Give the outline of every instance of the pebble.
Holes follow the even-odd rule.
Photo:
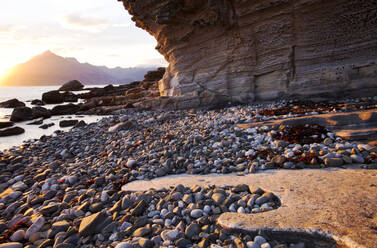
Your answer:
[[[25,233],[26,234],[24,230],[20,229],[22,230],[19,230],[13,233],[11,237],[10,238],[11,241],[16,242],[22,241],[25,237]]]
[[[194,209],[195,210],[192,210],[190,215],[192,215],[190,216],[196,219],[199,218],[203,215],[203,210],[199,209]]]

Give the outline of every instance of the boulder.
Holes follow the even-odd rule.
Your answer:
[[[61,93],[58,91],[49,91],[51,92],[47,92],[42,95],[42,101],[48,104],[57,104],[65,102],[76,102],[78,101],[78,97],[74,94],[70,92],[67,92]]]
[[[32,110],[34,119],[35,118],[42,118],[47,119],[45,118],[50,118],[52,114],[51,115],[51,111],[43,107],[37,106],[39,107],[33,107]]]
[[[78,124],[78,120],[62,120],[61,122],[60,120],[59,126],[61,127],[65,127],[76,126],[74,125]]]
[[[22,107],[26,106],[25,103],[22,102],[17,99],[12,99],[7,101],[1,102],[0,103],[0,108],[13,108]]]
[[[50,123],[46,124],[39,126],[39,128],[44,129],[49,129],[47,128],[51,127],[55,125],[54,123]]]
[[[80,82],[77,80],[74,80],[70,81],[66,83],[58,89],[60,90],[58,91],[79,91],[83,89],[84,87],[84,85]]]
[[[33,118],[33,112],[31,108],[27,107],[19,107],[14,109],[11,115],[10,121],[15,122],[19,122],[28,120],[32,120]]]
[[[56,104],[63,103],[64,101],[63,94],[56,90],[55,91],[51,91],[44,93],[43,93],[42,97],[42,101],[48,104]]]
[[[69,104],[65,105],[59,105],[54,107],[51,111],[52,115],[69,115],[77,113],[80,109],[80,106],[73,104]]]
[[[0,137],[4,137],[9,136],[18,135],[23,133],[26,131],[23,128],[19,127],[15,126],[17,127],[12,127],[4,129],[1,129],[0,132]]]
[[[63,93],[63,101],[66,102],[77,102],[78,100],[78,95],[77,97],[74,93],[70,92],[67,92]]]
[[[14,123],[10,121],[2,121],[4,122],[0,122],[0,130],[2,128],[6,128],[10,127],[14,125]]]
[[[35,105],[40,106],[46,105],[45,104],[43,101],[38,99],[35,99],[31,101],[31,105]]]
[[[280,99],[284,97],[295,98],[319,97],[334,98],[341,96],[374,96],[377,89],[377,57],[370,54],[377,54],[377,27],[374,16],[377,3],[366,1],[357,3],[348,0],[326,1],[313,0],[305,1],[272,0],[266,1],[245,0],[237,1],[194,0],[190,1],[166,0],[146,0],[142,1],[128,0],[121,0],[128,12],[133,16],[132,20],[140,27],[155,37],[158,43],[157,49],[169,63],[163,78],[159,82],[160,95],[171,97],[181,102],[175,108],[187,108],[211,105],[220,102],[245,102]]]

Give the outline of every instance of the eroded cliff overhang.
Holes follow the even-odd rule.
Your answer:
[[[277,99],[283,97],[304,97],[317,95],[339,97],[351,95],[370,95],[376,93],[377,77],[377,1],[370,0],[188,0],[122,0],[137,26],[143,28],[156,38],[158,42],[157,49],[169,63],[169,67],[159,85],[161,96],[184,96],[191,105],[207,104],[223,100],[245,101]]]

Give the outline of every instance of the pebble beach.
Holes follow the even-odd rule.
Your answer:
[[[274,240],[261,234],[254,236],[224,230],[216,224],[216,219],[221,213],[230,212],[253,214],[280,208],[279,195],[260,188],[256,185],[240,185],[232,187],[219,187],[211,184],[205,187],[166,186],[164,190],[141,189],[137,192],[123,191],[121,187],[134,180],[148,180],[173,174],[232,174],[239,176],[271,169],[294,169],[339,167],[358,163],[363,168],[374,168],[377,160],[375,147],[346,141],[325,128],[308,125],[300,129],[281,126],[261,126],[243,129],[236,124],[273,119],[277,116],[264,114],[263,109],[281,109],[287,102],[272,104],[237,106],[210,110],[144,111],[125,110],[92,124],[74,128],[67,132],[57,130],[53,136],[42,136],[39,140],[26,142],[21,146],[0,152],[0,244],[0,248],[23,247],[208,247],[298,248],[307,247],[302,242],[288,243],[283,240]],[[293,112],[279,118],[300,116]],[[359,100],[350,100],[350,106],[356,106]],[[336,111],[348,111],[344,108]],[[372,104],[375,100],[367,99]]]

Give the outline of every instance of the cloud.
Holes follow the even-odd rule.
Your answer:
[[[93,17],[86,16],[82,16],[78,14],[71,14],[64,16],[62,22],[63,27],[67,28],[68,29],[79,30],[91,32],[98,32],[102,31],[108,27],[109,25],[109,21],[105,19]]]
[[[19,28],[21,27],[17,25],[7,24],[0,24],[0,33],[7,33],[12,32],[18,29]]]

